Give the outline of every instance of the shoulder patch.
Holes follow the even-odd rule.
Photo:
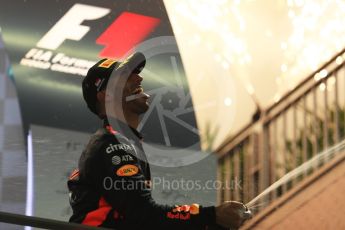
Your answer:
[[[134,165],[128,164],[121,166],[116,172],[116,175],[121,176],[131,176],[136,175],[139,171],[138,167]]]
[[[112,64],[116,62],[116,60],[111,59],[107,59],[105,60],[97,66],[99,67],[106,68],[110,68]]]

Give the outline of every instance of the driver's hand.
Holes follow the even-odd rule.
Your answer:
[[[239,228],[248,217],[248,216],[243,214],[247,211],[247,210],[246,206],[242,203],[234,201],[228,201],[216,207],[216,223],[221,226],[225,228]]]

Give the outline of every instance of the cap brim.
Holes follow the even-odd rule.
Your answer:
[[[120,72],[127,72],[131,73],[133,72],[137,74],[138,74],[142,71],[146,64],[146,59],[144,55],[140,52],[136,52],[128,57],[122,62],[121,62],[119,66],[115,68],[115,71]]]

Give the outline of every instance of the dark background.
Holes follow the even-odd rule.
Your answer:
[[[89,26],[90,30],[80,41],[66,40],[54,53],[62,52],[68,56],[97,61],[99,52],[105,47],[96,44],[96,40],[117,17],[124,11],[154,17],[161,20],[158,26],[145,40],[161,36],[173,36],[173,32],[162,0],[143,0],[139,1],[113,0],[91,1],[92,0],[68,1],[27,0],[25,1],[1,1],[0,6],[0,21],[1,31],[10,60],[15,81],[21,109],[24,127],[24,133],[28,131],[30,124],[87,132],[93,132],[101,125],[101,121],[88,110],[82,98],[80,85],[83,77],[74,75],[28,67],[20,65],[20,61],[31,48],[35,48],[37,43],[60,19],[75,3],[79,3],[107,8],[111,8],[111,13],[102,18],[96,20],[84,21],[83,25]],[[171,120],[165,119],[167,129],[173,146],[178,147],[185,147],[193,145],[199,141],[199,136]],[[159,75],[161,70],[173,72],[170,59],[171,55],[176,57],[179,70],[186,86],[183,90],[188,93],[188,86],[179,54],[172,54],[168,53],[149,58],[147,68]],[[160,124],[157,118],[159,111],[155,109],[142,131],[146,137],[146,142],[152,142],[165,145]],[[194,111],[178,117],[183,121],[196,128]],[[152,81],[143,81],[145,91],[167,86],[157,84]],[[171,105],[167,105],[170,96],[174,98],[174,92],[160,100],[162,107],[172,110]],[[186,107],[192,107],[191,100]],[[163,98],[165,94],[157,95]],[[176,108],[181,105],[175,103]],[[178,88],[172,87],[172,91]],[[153,100],[156,95],[152,95]]]

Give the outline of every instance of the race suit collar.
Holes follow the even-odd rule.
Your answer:
[[[114,118],[104,118],[103,121],[103,127],[107,129],[114,134],[119,133],[120,133],[126,136],[133,136],[134,133],[135,137],[139,139],[140,140],[144,139],[143,138],[142,134],[127,124],[123,122],[118,119]]]

